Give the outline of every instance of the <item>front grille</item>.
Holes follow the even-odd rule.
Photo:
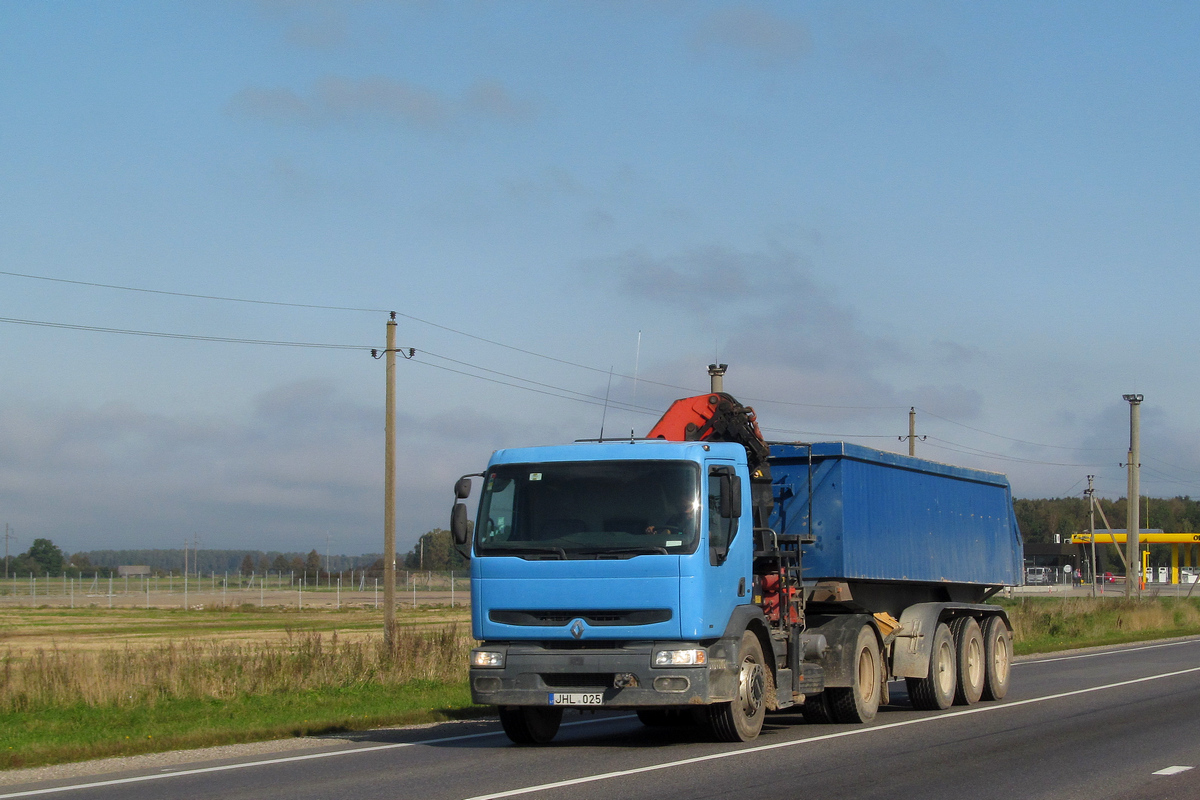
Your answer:
[[[538,626],[555,627],[566,626],[576,619],[581,619],[592,627],[617,626],[634,626],[654,624],[669,621],[672,617],[672,609],[589,609],[555,610],[490,610],[489,619],[497,623],[520,626]]]
[[[614,673],[544,673],[540,675],[546,686],[553,688],[605,688],[613,686]]]
[[[603,651],[618,650],[624,646],[624,642],[616,641],[582,641],[560,640],[549,640],[538,643],[546,650],[574,650]]]

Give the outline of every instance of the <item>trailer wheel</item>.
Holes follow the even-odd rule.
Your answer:
[[[955,705],[970,705],[978,702],[982,694],[985,680],[985,657],[981,631],[979,625],[973,617],[961,617],[954,620],[951,626],[951,631],[954,639],[957,664],[957,686],[954,699]]]
[[[500,706],[499,711],[500,721],[507,736],[516,744],[524,745],[549,743],[555,736],[561,723],[563,711],[562,707],[508,706]]]
[[[956,689],[956,672],[954,640],[949,627],[944,623],[939,623],[933,636],[929,669],[926,678],[906,678],[906,685],[910,699],[914,708],[920,710],[930,710],[947,709],[952,705]]]
[[[831,687],[827,691],[834,721],[841,723],[865,723],[874,719],[880,704],[880,688],[881,676],[879,647],[874,631],[870,626],[863,626],[859,631],[855,647],[853,687]]]
[[[771,676],[765,664],[758,638],[750,631],[745,631],[742,637],[740,651],[738,697],[734,701],[710,705],[708,715],[710,731],[716,740],[732,742],[752,740],[760,733],[765,715],[766,702]]]
[[[1012,657],[1012,635],[1002,618],[998,616],[990,616],[983,624],[982,633],[985,667],[985,677],[982,693],[983,700],[1000,700],[1004,698],[1009,688]]]

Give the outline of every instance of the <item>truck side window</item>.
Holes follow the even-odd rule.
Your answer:
[[[514,499],[516,482],[509,478],[493,475],[489,476],[485,489],[485,501],[486,507],[481,515],[484,525],[479,538],[482,543],[508,540],[513,530]]]
[[[718,565],[724,561],[729,547],[737,533],[738,519],[721,516],[723,487],[727,488],[728,480],[722,481],[723,476],[734,480],[734,470],[729,467],[709,467],[707,499],[710,565]]]

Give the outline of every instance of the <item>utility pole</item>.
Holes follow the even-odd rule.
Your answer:
[[[910,407],[909,416],[909,432],[907,437],[903,436],[898,437],[898,440],[903,441],[907,438],[908,444],[908,455],[915,458],[915,443],[918,439],[923,441],[928,437],[924,436],[917,437],[916,433],[915,416],[915,407]]]
[[[1131,573],[1136,572],[1139,583],[1138,595],[1140,596],[1141,563],[1140,552],[1140,435],[1140,405],[1144,399],[1143,394],[1125,394],[1122,398],[1130,404],[1130,441],[1127,462],[1127,541],[1126,545],[1127,563],[1127,572]],[[1126,598],[1133,595],[1133,582],[1136,576],[1129,574],[1126,581]]]
[[[1085,492],[1089,499],[1089,523],[1091,555],[1091,593],[1092,597],[1096,597],[1097,569],[1095,539],[1095,506],[1093,482],[1095,475],[1087,475],[1088,487]]]
[[[396,530],[395,489],[395,395],[396,313],[391,312],[386,331],[386,358],[385,448],[384,527],[384,644],[389,657],[394,653],[395,641],[395,537]]]

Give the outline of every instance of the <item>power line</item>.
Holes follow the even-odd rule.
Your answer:
[[[1038,447],[1076,451],[1122,452],[1117,448],[1082,448],[1070,447],[1033,442],[997,434],[978,428],[938,415],[923,408],[918,408],[921,413],[964,428],[980,433],[1009,441]]]
[[[589,399],[592,395],[576,396],[562,395],[551,391],[513,383],[460,370],[426,361],[414,359],[413,363],[472,378],[496,384],[520,389],[561,399],[569,400],[597,406],[603,406],[603,398]],[[657,416],[661,413],[656,411],[647,411],[634,407],[626,407],[622,409],[633,413]],[[560,391],[571,391],[573,390],[560,389]],[[610,407],[615,403],[610,400]]]
[[[603,404],[605,398],[555,385],[540,382],[474,364],[423,350],[420,354],[440,359],[445,361],[536,386],[567,393],[586,399],[593,404]],[[609,398],[608,404],[625,410],[658,415],[661,411]],[[427,362],[418,362],[461,374],[488,380],[482,376],[443,367]],[[518,388],[529,388],[525,386],[492,380],[492,382],[500,383]],[[576,399],[574,396],[563,399]]]
[[[0,275],[73,285],[176,297],[281,307],[373,313],[389,313],[390,309],[299,303],[163,290],[60,278],[0,270]],[[394,312],[399,316],[412,321],[502,348],[569,366],[605,374],[609,371],[511,345],[401,312]],[[690,391],[695,391],[687,387],[680,387],[642,379],[641,382]],[[625,375],[618,375],[623,378],[631,378]]]
[[[220,300],[226,302],[246,302],[258,306],[282,306],[290,308],[317,308],[326,311],[345,311],[368,312],[382,314],[388,313],[389,308],[356,308],[352,306],[324,306],[308,302],[285,302],[278,300],[251,300],[244,297],[229,297],[221,295],[191,294],[186,291],[169,291],[165,289],[146,289],[142,287],[126,287],[113,283],[98,283],[90,281],[73,281],[69,278],[54,278],[42,275],[30,275],[24,272],[7,272],[0,269],[0,274],[16,278],[28,278],[32,281],[48,281],[54,283],[69,283],[78,287],[90,287],[96,289],[119,289],[123,291],[137,291],[144,294],[158,294],[173,297],[190,297],[194,300]]]
[[[932,436],[928,436],[931,442],[943,441],[943,445],[932,444],[932,446],[945,450],[1011,462],[1053,466],[1075,467],[1082,468],[1099,468],[1105,465],[1053,462],[1009,456],[976,448],[966,445]]]
[[[779,428],[775,427],[761,426],[761,430],[770,432],[809,436],[831,437],[837,439],[849,439],[853,438],[872,439],[892,439],[891,435],[878,435],[837,433],[809,431]]]
[[[0,275],[64,284],[176,297],[280,307],[372,313],[388,313],[387,309],[278,301],[173,291],[69,279],[0,270]],[[191,335],[97,327],[8,318],[0,318],[1,322],[88,331],[187,340],[331,349],[357,350],[371,349],[365,346],[276,341]],[[411,321],[515,352],[600,374],[607,374],[656,386],[693,393],[701,391],[694,388],[639,378],[529,350],[401,312],[394,312],[399,316]],[[923,414],[975,432],[1029,446],[1081,452],[1120,452],[1115,448],[1078,448],[1034,442],[998,434],[947,418],[922,408]],[[803,408],[886,411],[904,408],[900,406],[857,406],[808,403],[761,398],[745,397],[745,401]],[[594,400],[596,396],[530,380],[442,356],[435,356],[448,361],[535,385],[570,393]],[[1017,462],[1067,466],[1093,466],[1063,464],[1006,456],[977,449],[977,454]],[[822,436],[851,436],[812,432],[771,429],[778,432]],[[644,407],[617,403],[636,413],[658,413]],[[891,438],[883,435],[857,435],[852,438]]]
[[[361,345],[337,344],[255,339],[236,337],[226,337],[114,328],[14,318],[0,318],[0,322],[12,324],[124,335],[171,339],[272,346],[361,351],[369,351],[371,346]]]

